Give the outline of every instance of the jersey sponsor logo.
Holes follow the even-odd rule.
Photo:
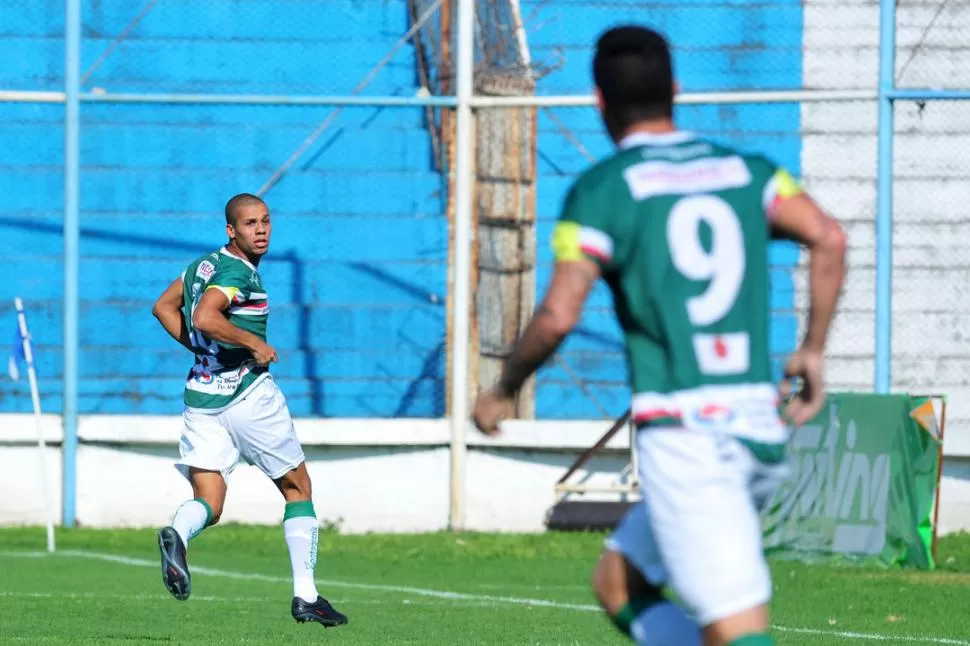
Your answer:
[[[712,154],[713,150],[709,143],[702,142],[679,147],[657,146],[644,146],[641,150],[641,154],[644,159],[690,159]]]
[[[679,426],[689,430],[708,432],[715,431],[770,444],[783,443],[787,440],[788,432],[778,415],[777,400],[777,389],[770,383],[752,383],[731,385],[713,385],[665,393],[645,392],[635,394],[632,404],[632,415],[635,423],[650,425],[656,418],[664,426]]]
[[[214,381],[214,377],[212,373],[206,369],[202,368],[193,370],[193,379],[198,383],[206,385],[210,384]]]
[[[212,383],[214,380],[213,370],[217,370],[223,366],[215,359],[205,356],[197,356],[196,363],[193,367],[191,373],[194,380],[201,384],[207,385]]]
[[[750,184],[752,178],[749,170],[743,159],[739,155],[721,158],[707,158],[680,163],[661,161],[648,161],[636,164],[624,170],[624,178],[634,199],[641,200],[662,195],[671,195],[700,193],[744,187]]]
[[[746,373],[750,367],[750,338],[747,332],[723,334],[695,334],[692,338],[693,345],[699,368],[702,373],[708,375],[722,376]]]
[[[211,279],[215,272],[215,268],[214,264],[206,260],[201,262],[198,267],[196,272],[196,276],[207,282]]]
[[[727,425],[734,421],[736,417],[736,413],[731,407],[719,404],[707,404],[695,410],[693,414],[693,419],[698,423],[702,425]]]
[[[192,370],[190,378],[186,384],[186,389],[213,395],[233,395],[241,385],[243,378],[251,372],[248,366],[244,364],[237,369],[224,371],[216,373],[205,366],[197,364]]]

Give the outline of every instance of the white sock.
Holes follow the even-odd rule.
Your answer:
[[[291,564],[293,580],[293,595],[309,602],[316,601],[318,594],[314,580],[314,572],[317,556],[318,532],[318,522],[316,516],[301,515],[285,518],[283,524],[285,539],[288,547]],[[291,505],[287,505],[288,513]]]
[[[663,601],[650,607],[638,615],[631,626],[631,635],[636,644],[643,646],[702,646],[701,631],[680,607],[668,601]]]
[[[194,499],[185,502],[179,507],[172,522],[172,526],[181,538],[183,545],[187,548],[189,540],[193,538],[205,528],[211,519],[211,512],[209,506],[203,501],[199,499]]]

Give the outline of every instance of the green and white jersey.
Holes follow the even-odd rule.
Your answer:
[[[268,299],[256,267],[246,260],[221,249],[194,260],[182,274],[183,290],[183,312],[190,335],[190,340],[196,355],[195,362],[187,377],[183,401],[188,409],[216,412],[230,406],[268,374],[268,369],[257,365],[248,349],[220,343],[209,339],[192,325],[193,314],[205,291],[215,289],[222,291],[229,299],[228,318],[230,323],[255,335],[265,341],[268,315]]]
[[[771,382],[769,354],[769,219],[774,203],[801,191],[789,174],[761,156],[747,155],[680,132],[661,135],[636,134],[624,140],[617,153],[586,171],[572,186],[552,239],[556,260],[595,260],[613,294],[616,315],[624,334],[634,397],[632,407],[635,423],[646,425],[713,428],[764,443],[783,442],[787,434],[778,417],[778,392]]]

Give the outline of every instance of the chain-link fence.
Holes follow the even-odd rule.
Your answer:
[[[875,101],[823,101],[819,102],[718,105],[681,105],[677,110],[678,124],[699,136],[747,150],[764,153],[799,176],[809,192],[845,224],[853,241],[851,278],[830,347],[830,379],[834,388],[871,389],[873,372],[874,276],[875,256],[872,235],[875,195],[876,156]],[[613,316],[612,300],[605,286],[598,285],[587,307],[578,331],[568,340],[553,363],[541,374],[537,410],[538,416],[600,417],[604,410],[623,410],[629,401],[622,338]],[[538,284],[542,292],[553,268],[548,239],[566,191],[581,171],[613,150],[596,113],[588,108],[540,108],[537,176]],[[807,310],[807,273],[802,256],[794,245],[775,242],[770,253],[772,293],[771,352],[778,377],[784,360],[802,336]]]
[[[593,87],[589,74],[593,44],[604,29],[623,23],[646,24],[669,36],[675,61],[675,71],[685,92],[763,90],[794,90],[806,87],[802,81],[802,36],[807,27],[801,3],[787,0],[770,0],[742,6],[734,2],[670,2],[648,3],[617,0],[525,0],[519,3],[532,63],[546,72],[539,88],[540,94],[588,94]]]
[[[827,384],[831,390],[867,391],[873,388],[874,358],[876,245],[875,240],[877,153],[876,122],[877,104],[873,101],[807,103],[801,108],[800,169],[806,189],[828,211],[840,220],[850,241],[847,259],[848,272],[843,292],[826,348]],[[804,253],[796,274],[795,288],[798,329],[797,339],[802,337],[807,319],[809,301],[807,257]]]
[[[61,234],[64,209],[64,106],[56,102],[24,102],[7,100],[0,103],[0,186],[5,196],[5,206],[0,214],[0,249],[9,272],[0,302],[0,314],[8,343],[16,327],[14,296],[22,296],[38,320],[34,334],[38,349],[39,368],[55,377],[60,375],[60,347],[62,336],[61,277],[64,272]],[[0,90],[55,92],[64,88],[64,13],[50,10],[53,3],[25,3],[0,13],[0,49],[7,63],[0,67]],[[0,412],[25,412],[30,410],[29,392],[24,379],[0,387]],[[56,411],[63,406],[57,386],[44,402]]]
[[[81,156],[81,412],[159,413],[176,411],[183,363],[146,312],[157,293],[192,258],[222,242],[222,206],[233,193],[248,191],[264,195],[276,218],[273,248],[262,269],[273,299],[270,333],[282,350],[279,373],[296,414],[320,416],[442,416],[448,412],[449,271],[455,250],[454,157],[457,143],[452,109],[457,69],[457,1],[449,0],[320,3],[216,0],[123,2],[83,2]],[[490,384],[546,286],[552,265],[547,241],[566,189],[578,173],[613,150],[589,98],[593,44],[605,28],[623,22],[647,23],[665,32],[673,44],[676,72],[686,100],[676,113],[681,126],[714,140],[765,153],[800,176],[814,196],[845,223],[851,241],[849,281],[832,338],[829,381],[834,388],[868,389],[872,386],[874,313],[878,4],[842,5],[834,0],[698,3],[573,0],[482,0],[474,6],[474,92],[480,97],[526,100],[519,107],[479,108],[475,120],[472,389]],[[61,408],[62,289],[55,278],[62,272],[64,96],[18,98],[13,91],[56,92],[64,88],[64,20],[58,5],[27,3],[0,16],[8,63],[0,72],[0,180],[7,198],[0,245],[22,271],[2,295],[27,297],[34,315],[43,394],[51,409]],[[938,251],[961,232],[960,203],[960,102],[897,105],[894,387],[941,390],[965,383],[953,330],[959,314],[959,261]],[[597,287],[578,330],[518,403],[520,417],[595,418],[618,416],[628,404],[621,340],[605,288]],[[966,2],[931,0],[899,5],[896,80],[901,87],[968,87],[958,62]],[[806,303],[804,261],[791,246],[773,247],[773,353],[778,364],[797,342]],[[916,312],[935,312],[929,294],[939,303],[937,333],[923,334]],[[873,98],[847,101],[832,94],[842,90],[873,92]],[[696,93],[768,92],[738,99]],[[4,397],[0,408],[22,408],[23,398]],[[770,94],[803,90],[802,103]],[[334,105],[353,98],[382,105]],[[929,342],[952,337],[952,347]]]
[[[897,3],[896,18],[895,86],[901,88],[963,89],[970,87],[970,71],[967,67],[965,49],[966,36],[970,31],[970,7],[965,0],[915,0]]]
[[[875,66],[871,78],[861,78],[829,52],[839,44],[841,25],[826,17],[827,3],[766,2],[739,9],[733,5],[652,5],[648,14],[637,3],[584,0],[553,2],[518,2],[519,12],[504,31],[522,34],[518,42],[536,85],[536,138],[533,194],[535,231],[524,259],[536,257],[535,292],[543,293],[553,268],[548,239],[566,192],[579,173],[614,150],[594,108],[554,107],[558,99],[588,95],[592,88],[591,67],[594,41],[607,27],[626,22],[646,23],[663,31],[672,43],[676,73],[687,103],[677,109],[678,124],[700,136],[747,150],[762,152],[800,176],[812,193],[853,230],[872,225],[874,216],[876,160],[876,100],[843,101],[807,95],[805,103],[783,102],[770,93],[815,88],[856,90],[876,87]],[[599,284],[587,307],[579,328],[539,376],[534,409],[539,418],[597,418],[617,416],[629,405],[623,344],[607,289]],[[777,375],[801,333],[807,305],[803,261],[794,245],[776,244],[772,249],[772,351]],[[841,388],[872,387],[874,309],[871,294],[875,257],[872,245],[854,251],[852,262],[870,274],[865,304],[856,298],[837,324],[853,326],[854,333],[843,337],[833,358],[832,378]],[[750,95],[736,102],[721,95],[697,105],[696,93],[766,91],[764,102]],[[508,108],[484,108],[477,115],[494,125]],[[505,311],[512,311],[516,302],[505,294]],[[846,144],[854,151],[848,156],[840,150]],[[855,282],[865,275],[853,272]]]
[[[406,34],[412,23],[404,0],[372,4],[347,0],[334,3],[316,3],[299,0],[250,0],[244,3],[217,0],[144,0],[137,2],[107,0],[84,3],[81,73],[81,89],[111,94],[140,92],[189,94],[344,95],[363,93],[382,97],[415,90],[413,46]],[[379,64],[380,74],[369,76]],[[366,88],[356,87],[367,78]]]
[[[272,211],[274,226],[271,250],[259,268],[270,296],[269,340],[281,353],[275,371],[294,415],[340,417],[437,417],[444,414],[448,240],[447,185],[427,107],[314,105],[299,98],[373,96],[408,99],[428,91],[414,37],[420,26],[406,1],[324,3],[208,0],[201,2],[147,0],[139,3],[83,2],[80,83],[84,97],[80,123],[79,409],[80,413],[178,414],[183,378],[193,360],[167,337],[150,314],[153,301],[192,260],[226,242],[223,206],[232,195],[245,191],[263,196]],[[1,225],[5,256],[22,270],[3,293],[4,313],[14,293],[26,299],[36,343],[43,404],[49,411],[62,409],[63,267],[64,107],[57,104],[0,102],[0,180],[8,197]],[[20,47],[0,73],[0,89],[59,90],[64,87],[64,19],[62,6],[42,2],[46,11],[18,5],[0,15],[5,47]],[[0,405],[5,410],[22,410],[30,405],[20,381]]]
[[[259,269],[271,299],[270,340],[282,355],[274,372],[286,391],[292,413],[303,416],[437,416],[443,413],[447,223],[443,217],[441,176],[432,169],[430,146],[420,108],[382,109],[355,107],[345,109],[330,129],[264,195],[273,216],[272,247]],[[82,319],[82,375],[94,410],[116,412],[136,404],[138,412],[159,413],[176,409],[182,393],[172,384],[185,368],[186,356],[174,352],[147,312],[151,302],[194,258],[218,248],[226,239],[222,209],[228,197],[240,192],[256,192],[331,111],[322,107],[122,105],[87,106],[82,123],[82,298],[88,309]]]
[[[970,409],[965,405],[970,391],[970,363],[967,349],[970,338],[966,331],[966,315],[970,307],[970,264],[962,251],[970,223],[962,208],[970,201],[970,161],[964,153],[970,137],[966,124],[967,103],[963,101],[929,101],[924,104],[912,102],[896,102],[893,175],[892,356],[892,389],[904,392],[944,394],[950,397],[947,413],[947,433],[956,435],[964,433],[970,422]]]
[[[968,266],[959,249],[968,223],[961,209],[970,198],[967,180],[970,164],[964,153],[970,134],[966,124],[967,101],[934,99],[935,91],[970,88],[970,72],[967,68],[966,34],[970,32],[970,5],[964,0],[924,0],[897,4],[896,13],[894,85],[899,89],[932,88],[923,101],[895,101],[892,170],[893,223],[891,384],[894,390],[948,395],[946,434],[960,441],[970,427],[970,408],[965,404],[970,390],[970,366],[964,322],[970,305],[967,294]]]

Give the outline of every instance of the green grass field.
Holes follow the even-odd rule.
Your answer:
[[[317,574],[320,591],[351,618],[349,625],[335,629],[296,624],[289,615],[290,589],[287,558],[280,528],[227,525],[209,529],[192,543],[193,597],[184,603],[173,600],[162,586],[153,531],[59,530],[57,556],[43,554],[44,532],[37,528],[0,529],[0,643],[113,644],[287,644],[327,642],[337,644],[627,644],[594,607],[587,582],[603,538],[595,534],[495,535],[466,534],[344,536],[322,533]],[[940,567],[934,572],[887,570],[872,567],[807,565],[778,561],[772,563],[775,579],[774,632],[779,644],[795,646],[849,644],[942,644],[970,646],[970,624],[965,613],[970,592],[970,535],[942,538],[939,549]]]

